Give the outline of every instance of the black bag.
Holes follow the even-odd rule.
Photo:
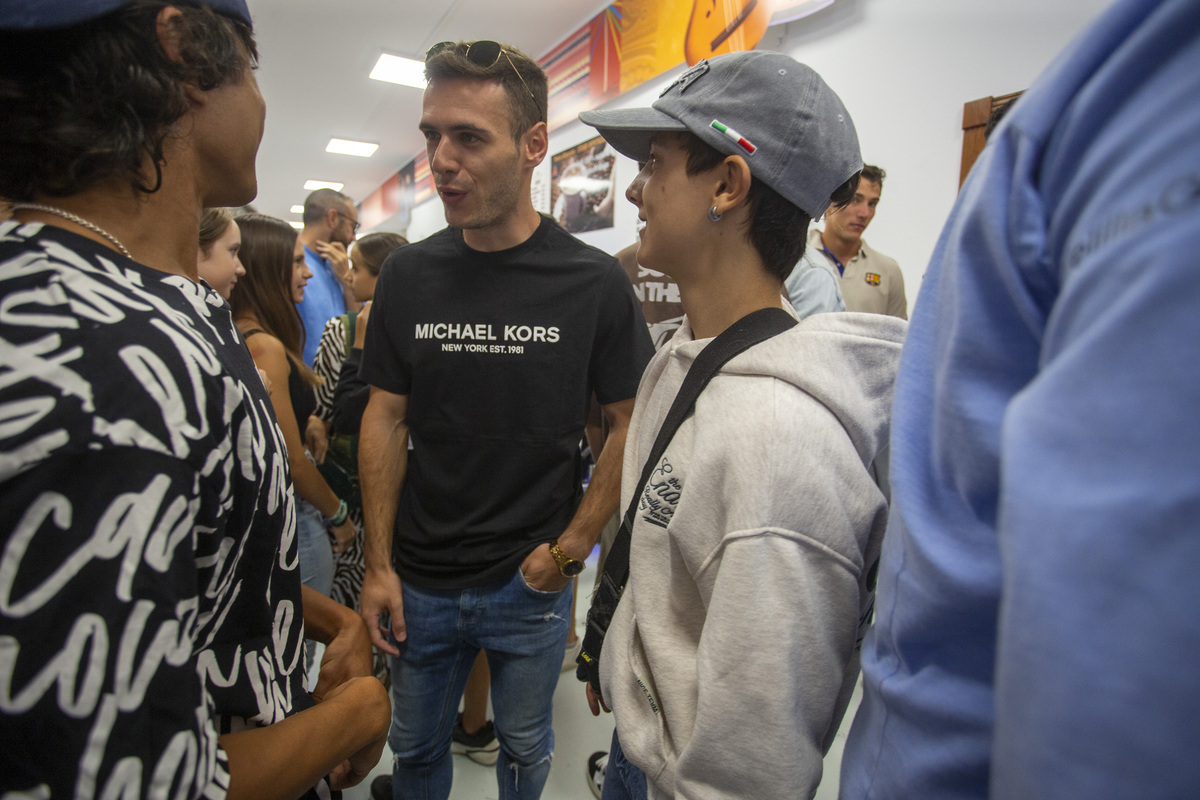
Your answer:
[[[358,435],[335,434],[330,437],[324,462],[317,467],[332,491],[353,511],[361,509],[361,489],[357,472]]]
[[[726,362],[743,351],[794,326],[798,321],[781,308],[767,308],[750,313],[724,331],[702,350],[689,370],[656,438],[620,527],[607,556],[600,582],[587,615],[587,623],[581,651],[577,659],[576,678],[591,685],[596,696],[600,698],[599,661],[604,639],[628,579],[631,532],[643,489],[678,428],[691,409],[702,390]]]

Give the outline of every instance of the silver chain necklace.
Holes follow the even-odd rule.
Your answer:
[[[103,237],[115,245],[118,250],[127,257],[132,259],[130,252],[115,236],[91,222],[65,210],[51,206],[33,203],[14,203],[10,206],[12,210],[24,209],[44,212],[62,217]]]

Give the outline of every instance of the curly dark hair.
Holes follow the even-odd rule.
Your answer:
[[[501,84],[506,93],[510,112],[510,131],[514,141],[519,142],[522,136],[538,122],[546,122],[548,118],[548,79],[543,69],[532,59],[520,51],[507,45],[501,45],[501,53],[490,67],[481,67],[470,60],[466,54],[471,42],[459,42],[435,51],[425,61],[425,77],[431,84],[439,79],[462,78],[493,81]]]
[[[172,125],[188,110],[185,83],[206,91],[236,82],[258,62],[253,33],[244,21],[201,7],[179,5],[183,17],[177,20],[182,62],[171,61],[160,47],[156,30],[156,16],[168,3],[158,0],[136,0],[120,9],[88,23],[60,29],[0,32],[0,179],[0,194],[16,201],[30,201],[35,195],[70,196],[111,178],[126,179],[138,192],[153,193],[161,186],[164,145]],[[157,171],[154,183],[146,186],[141,173],[147,155]]]
[[[786,280],[804,253],[811,217],[758,178],[753,177],[747,199],[749,211],[747,237],[762,259],[767,270],[781,281]],[[690,176],[715,168],[727,157],[693,134],[688,132],[685,136],[684,148],[687,153],[686,172]],[[858,185],[860,173],[856,173],[836,189],[830,199],[830,206],[841,209],[852,200]]]

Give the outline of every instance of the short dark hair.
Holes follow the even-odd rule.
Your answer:
[[[760,256],[767,270],[782,282],[788,277],[804,253],[811,217],[758,178],[753,177],[747,199],[748,213],[747,238]],[[724,161],[726,156],[690,132],[685,135],[684,149],[687,153],[686,174],[693,175],[713,169]],[[830,199],[832,206],[843,207],[851,201],[858,184],[859,174],[857,173],[836,189]]]
[[[886,172],[883,168],[873,165],[865,164],[861,172],[861,179],[870,181],[879,185],[881,190],[883,186],[883,182],[886,177]]]
[[[305,225],[310,225],[320,221],[326,214],[329,209],[340,210],[348,206],[353,205],[352,200],[346,195],[329,187],[315,190],[308,195],[304,203],[302,220]]]
[[[499,82],[505,91],[510,111],[510,130],[514,141],[518,141],[532,127],[539,122],[548,122],[548,79],[542,68],[533,60],[518,50],[507,45],[501,45],[502,51],[498,59],[489,67],[481,67],[467,58],[466,52],[471,43],[459,42],[445,47],[428,57],[425,63],[425,77],[430,84],[440,79],[463,78]]]
[[[310,386],[322,382],[307,367],[300,356],[304,345],[304,328],[291,294],[294,247],[298,233],[291,225],[279,219],[264,214],[246,214],[235,218],[242,232],[242,244],[238,255],[246,271],[233,288],[229,301],[234,319],[251,313],[257,318],[265,332],[280,340],[293,367]]]
[[[353,245],[354,253],[359,264],[372,276],[377,276],[386,257],[393,251],[410,243],[405,237],[393,232],[374,232],[366,235],[356,240]]]
[[[161,0],[137,0],[94,21],[60,29],[0,32],[0,175],[0,195],[26,202],[36,195],[69,196],[112,178],[127,179],[136,191],[153,194],[161,185],[165,143],[172,125],[188,111],[185,84],[208,90],[237,82],[258,60],[252,29],[243,21],[201,7],[179,4],[182,17],[177,21],[181,43],[182,63],[171,61],[160,47],[156,30],[156,15],[169,4]],[[156,181],[145,186],[140,173],[147,155],[156,168]]]

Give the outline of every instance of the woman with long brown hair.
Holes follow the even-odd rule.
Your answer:
[[[303,330],[295,305],[303,296],[304,286],[310,276],[294,229],[283,221],[265,215],[251,214],[236,218],[242,234],[241,259],[247,272],[232,290],[230,301],[234,319],[257,366],[266,374],[272,388],[271,399],[287,451],[288,464],[297,498],[297,528],[302,582],[328,596],[331,590],[333,570],[332,553],[344,549],[354,537],[354,526],[345,503],[334,493],[305,452],[302,434],[315,407],[314,388],[320,380],[301,360]],[[331,549],[326,522],[336,541]]]

